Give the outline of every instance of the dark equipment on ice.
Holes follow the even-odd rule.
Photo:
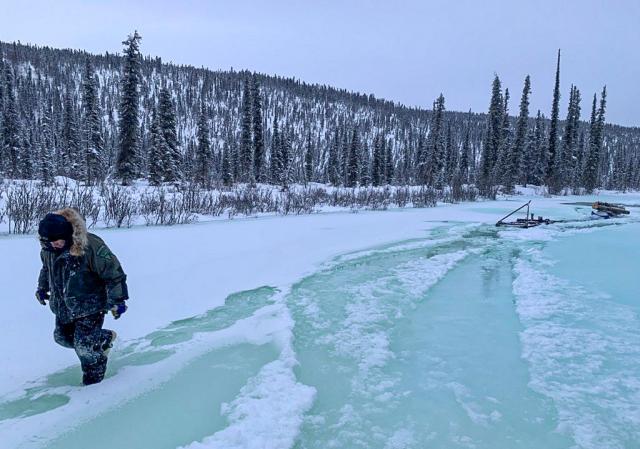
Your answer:
[[[603,202],[595,202],[592,206],[593,210],[591,215],[595,218],[605,218],[605,219],[618,217],[622,215],[627,215],[631,213],[622,205]]]
[[[499,227],[504,226],[511,227],[524,228],[528,228],[538,226],[543,224],[548,225],[557,221],[546,219],[541,216],[535,218],[533,213],[530,213],[530,206],[531,200],[513,211],[506,216],[499,220],[495,225]],[[514,221],[504,221],[510,217],[517,212],[525,208],[526,206],[526,218],[519,218]]]

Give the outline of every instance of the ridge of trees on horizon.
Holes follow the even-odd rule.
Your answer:
[[[160,58],[141,57],[141,37],[136,31],[123,42],[123,55],[93,55],[83,52],[0,42],[0,176],[12,179],[38,179],[49,185],[58,174],[93,185],[110,178],[126,185],[143,178],[153,185],[192,182],[204,188],[241,183],[282,185],[315,182],[339,186],[422,185],[438,189],[459,189],[464,185],[476,185],[483,196],[492,197],[500,190],[509,194],[518,185],[544,185],[552,195],[564,192],[588,193],[599,187],[623,190],[640,188],[640,129],[605,124],[606,88],[592,100],[590,121],[581,120],[581,91],[571,85],[566,120],[560,120],[560,50],[558,54],[550,119],[539,112],[530,118],[529,101],[532,90],[530,76],[525,77],[517,118],[509,115],[510,92],[495,75],[487,114],[446,111],[444,95],[437,97],[431,111],[410,108],[369,96],[283,78],[246,72],[218,71],[162,63]]]

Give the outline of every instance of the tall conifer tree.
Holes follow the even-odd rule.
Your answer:
[[[139,95],[138,87],[141,80],[141,56],[139,48],[141,37],[136,31],[122,43],[125,47],[123,72],[121,82],[121,93],[119,111],[119,146],[116,164],[116,177],[121,180],[123,185],[129,185],[139,174],[138,149],[139,141],[139,121],[138,117]]]

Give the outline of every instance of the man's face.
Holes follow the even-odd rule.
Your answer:
[[[65,244],[65,240],[64,239],[60,239],[60,240],[51,241],[50,244],[51,242],[52,247],[56,249],[60,249],[64,248]]]

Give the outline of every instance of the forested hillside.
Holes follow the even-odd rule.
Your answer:
[[[434,99],[433,111],[410,108],[374,97],[286,78],[233,71],[219,71],[163,63],[159,57],[142,57],[137,32],[125,41],[123,54],[93,55],[83,52],[0,42],[1,174],[8,179],[40,179],[48,183],[58,174],[96,185],[107,177],[126,184],[143,177],[153,184],[194,182],[205,187],[246,183],[267,183],[285,185],[310,181],[344,186],[383,185],[424,185],[438,189],[475,184],[485,196],[492,196],[500,188],[510,192],[515,184],[547,185],[551,193],[587,191],[602,187],[624,190],[640,188],[640,129],[605,124],[606,91],[581,94],[576,86],[567,92],[549,92],[550,120],[541,111],[529,111],[528,100],[534,80],[525,79],[521,97],[503,88],[498,77],[487,89],[488,113],[446,111],[445,96]],[[558,95],[569,97],[569,111],[558,111]]]

